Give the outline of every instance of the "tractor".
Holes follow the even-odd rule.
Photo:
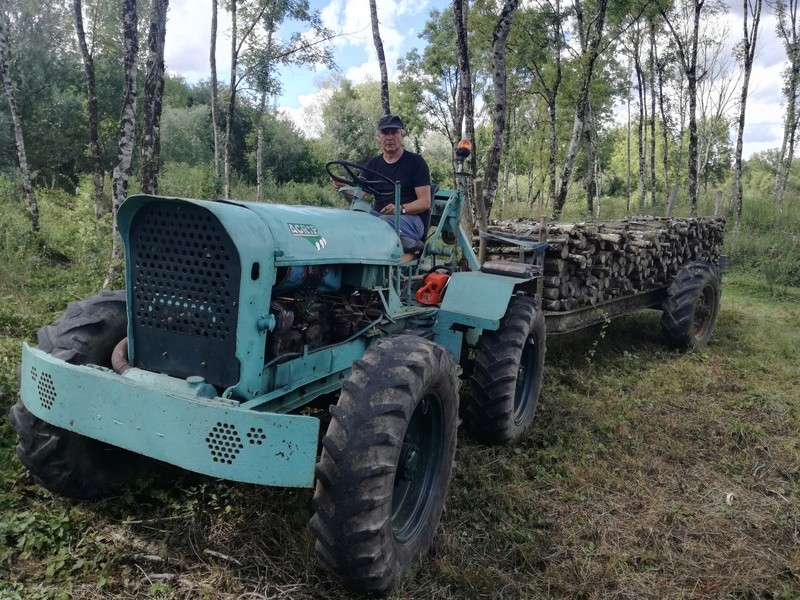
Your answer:
[[[445,504],[460,420],[469,434],[487,443],[508,444],[519,440],[530,426],[538,401],[545,351],[545,318],[535,294],[546,242],[537,245],[531,261],[479,264],[459,220],[468,200],[467,142],[458,145],[456,189],[437,189],[432,195],[428,238],[418,253],[403,252],[396,228],[369,214],[369,204],[356,198],[347,209],[133,195],[119,207],[118,226],[125,248],[125,291],[108,291],[70,304],[61,318],[39,330],[37,347],[23,346],[20,397],[9,413],[19,437],[17,455],[35,478],[53,493],[77,499],[104,498],[160,462],[215,478],[265,485],[314,488],[310,525],[319,562],[349,588],[388,594],[431,545]],[[334,160],[325,166],[329,174],[357,196],[392,186],[399,209],[399,185],[354,163]],[[469,381],[460,395],[460,380]]]

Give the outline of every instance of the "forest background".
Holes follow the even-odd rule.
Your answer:
[[[659,347],[652,316],[634,316],[549,345],[539,424],[528,442],[512,450],[486,449],[460,438],[451,499],[431,556],[396,597],[796,597],[800,592],[800,389],[800,175],[794,160],[800,58],[796,1],[726,3],[709,0],[456,1],[430,13],[419,44],[376,81],[353,82],[343,77],[331,50],[338,37],[308,2],[292,0],[211,0],[214,14],[225,16],[231,63],[209,66],[209,78],[189,82],[163,64],[164,35],[170,24],[167,0],[4,0],[0,6],[0,59],[4,100],[0,112],[0,398],[5,409],[14,400],[20,344],[63,311],[67,302],[123,282],[112,234],[114,211],[129,193],[144,191],[186,197],[339,206],[323,167],[332,158],[361,162],[377,152],[373,124],[387,110],[404,115],[409,149],[423,152],[439,185],[453,183],[452,145],[466,136],[476,149],[471,167],[484,184],[470,211],[475,219],[537,218],[545,214],[573,221],[664,214],[671,199],[677,215],[710,214],[719,206],[728,220],[725,247],[730,260],[716,341],[707,349],[684,358]],[[0,424],[0,598],[207,597],[347,597],[315,565],[305,529],[309,503],[304,491],[269,490],[207,480],[186,482],[167,491],[152,485],[95,505],[78,505],[52,496],[34,483],[14,456],[15,435],[5,418]],[[774,148],[743,156],[748,77],[759,38],[782,46],[786,63],[781,79],[783,135]],[[302,128],[276,108],[285,64],[321,73],[320,102]],[[370,2],[376,57],[381,57],[381,2]],[[719,24],[732,12],[742,17],[743,30],[724,33]],[[777,27],[758,28],[766,14]]]

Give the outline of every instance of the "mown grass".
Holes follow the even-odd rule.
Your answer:
[[[721,313],[712,343],[700,352],[678,353],[660,344],[657,311],[645,311],[570,335],[550,337],[540,409],[529,438],[517,447],[484,447],[461,435],[445,514],[431,552],[391,598],[800,598],[800,288],[774,284],[735,265],[725,279]],[[0,599],[100,598],[354,598],[316,565],[308,529],[311,492],[257,487],[197,477],[145,481],[118,497],[94,503],[79,503],[53,496],[36,483],[14,456],[15,434],[6,418],[0,419]],[[86,224],[86,202],[48,199],[42,202],[51,218],[40,241],[27,238],[12,209],[0,233],[17,243],[0,247],[0,408],[4,414],[15,399],[20,342],[35,339],[36,328],[54,317],[69,300],[93,293],[101,279],[106,247]]]

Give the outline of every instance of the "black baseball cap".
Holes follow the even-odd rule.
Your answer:
[[[398,129],[405,129],[404,125],[402,121],[398,116],[389,114],[382,117],[379,121],[377,127],[378,130],[391,129],[391,128]]]

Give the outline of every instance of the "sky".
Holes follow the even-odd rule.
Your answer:
[[[751,78],[747,109],[744,148],[745,159],[755,152],[780,147],[782,136],[783,100],[781,94],[782,71],[785,59],[785,52],[775,33],[775,17],[764,13],[760,30],[757,55]],[[340,35],[334,40],[334,58],[339,73],[355,83],[381,79],[372,38],[368,0],[310,0],[311,7],[320,12],[324,25]],[[165,62],[169,72],[182,75],[192,83],[209,77],[210,2],[194,0],[171,0],[168,16]],[[444,10],[452,0],[377,0],[380,28],[390,79],[395,80],[397,60],[413,48],[422,46],[419,36],[432,9]],[[281,74],[283,94],[277,101],[279,109],[289,115],[300,128],[310,135],[318,125],[315,109],[321,104],[321,83],[337,73],[327,68],[285,67]],[[228,81],[230,60],[229,15],[221,9],[218,18],[217,65],[219,81]],[[742,4],[733,1],[731,10],[724,18],[716,20],[714,26],[728,28],[727,55],[732,56],[731,46],[742,37]],[[738,104],[741,83],[737,83],[734,105]],[[735,142],[735,129],[730,132]]]
[[[311,7],[319,11],[324,25],[338,34],[334,41],[334,61],[338,69],[302,67],[287,67],[282,70],[283,95],[278,99],[278,106],[306,131],[313,120],[313,108],[319,104],[321,82],[339,73],[355,83],[381,80],[372,35],[368,0],[310,0]],[[210,2],[193,0],[171,0],[169,8],[165,49],[165,61],[168,72],[183,75],[190,83],[209,78],[209,50],[211,11]],[[397,60],[421,43],[419,36],[432,9],[443,9],[450,5],[451,0],[377,0],[381,36],[390,79],[395,80]],[[219,81],[227,81],[230,71],[230,17],[225,11],[220,10],[218,17],[217,67]]]

